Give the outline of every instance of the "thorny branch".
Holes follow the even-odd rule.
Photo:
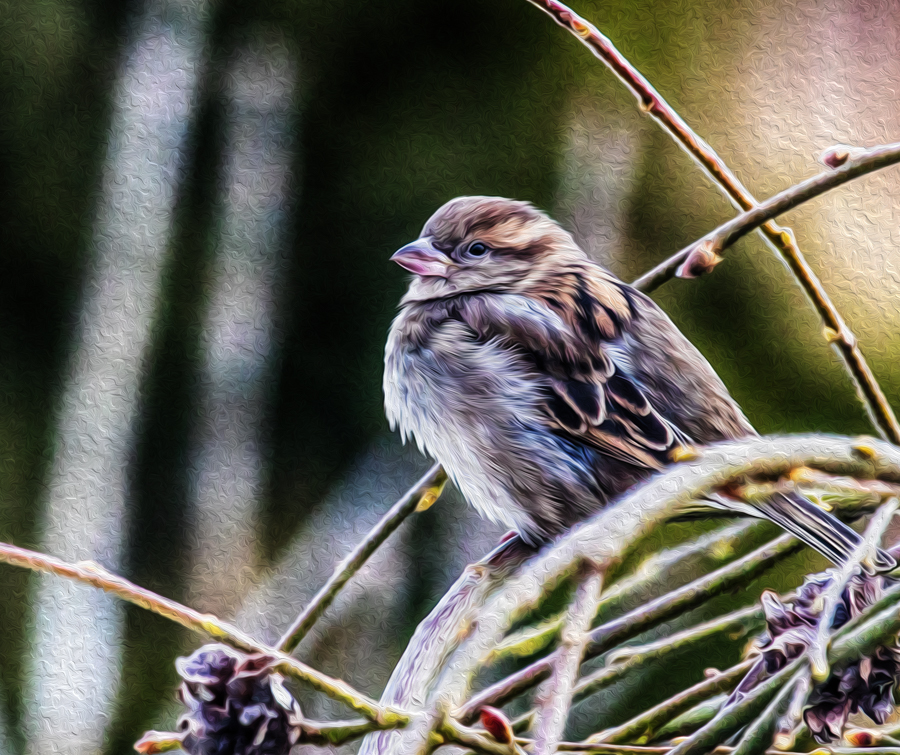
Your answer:
[[[737,208],[746,211],[759,204],[710,145],[697,135],[646,79],[599,30],[558,0],[528,0],[547,13],[561,26],[571,32],[614,72],[618,77],[638,98],[641,108],[658,122],[724,192]],[[841,355],[874,425],[882,437],[896,444],[900,444],[900,426],[881,388],[860,350],[856,339],[800,251],[792,232],[768,221],[759,229],[766,242],[781,255],[810,299],[825,325],[826,336]],[[852,156],[852,150],[834,150],[825,160],[832,167],[836,167]]]

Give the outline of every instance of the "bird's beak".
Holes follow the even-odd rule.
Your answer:
[[[446,255],[434,247],[431,238],[426,236],[419,239],[403,247],[393,254],[390,259],[408,271],[421,276],[447,277],[450,260]]]

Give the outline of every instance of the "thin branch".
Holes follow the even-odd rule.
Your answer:
[[[885,483],[877,481],[860,481],[844,477],[836,477],[806,469],[799,469],[792,472],[791,481],[800,488],[834,495],[844,498],[856,496],[865,499],[869,499],[874,505],[879,505],[886,499],[892,497],[900,497],[900,486]]]
[[[782,536],[739,559],[678,589],[660,597],[616,619],[597,627],[592,633],[592,643],[588,651],[588,657],[594,657],[616,645],[736,587],[747,584],[777,563],[802,549],[803,545],[787,534]]]
[[[592,25],[558,0],[528,0],[550,15],[559,25],[573,33],[602,61],[606,64],[636,96],[642,109],[658,122],[724,192],[739,210],[748,210],[759,204],[708,143],[698,136],[634,66],[618,51],[611,41]],[[886,439],[900,444],[900,426],[881,388],[860,350],[856,339],[800,251],[792,232],[769,221],[760,230],[764,239],[785,261],[810,299],[824,324],[828,340],[836,347],[856,385],[859,396],[878,432]],[[832,153],[831,165],[839,165],[845,155]]]
[[[447,667],[449,658],[470,630],[480,611],[494,590],[517,564],[533,553],[516,538],[504,542],[477,564],[469,565],[428,616],[417,628],[403,655],[393,671],[382,696],[383,704],[420,709],[429,697],[441,674]],[[383,755],[387,753],[406,753],[402,743],[390,736],[391,732],[373,733],[364,740],[359,755]],[[416,741],[427,739],[436,719],[422,717],[408,726],[407,737]]]
[[[881,645],[885,644],[890,638],[895,638],[900,632],[900,615],[895,606],[892,605],[879,612],[871,611],[866,615],[872,617],[845,633],[841,631],[836,633],[832,641],[832,646],[829,661],[834,665],[853,659],[869,656]]]
[[[0,543],[0,562],[41,572],[50,573],[99,588],[121,599],[169,619],[193,631],[227,643],[245,652],[266,654],[277,659],[276,669],[347,705],[370,720],[387,727],[403,726],[410,721],[409,716],[396,709],[382,706],[340,680],[332,678],[281,652],[256,641],[234,626],[210,614],[204,614],[138,586],[92,562],[69,563],[50,556],[4,543]]]
[[[763,619],[761,606],[753,605],[728,614],[645,645],[624,648],[607,659],[607,665],[594,673],[581,679],[575,689],[574,700],[579,701],[614,683],[630,672],[649,663],[655,663],[667,655],[724,631],[740,628],[743,636],[758,628],[759,624]]]
[[[831,583],[821,597],[821,610],[814,637],[808,650],[808,656],[813,680],[817,683],[824,682],[831,673],[827,658],[836,610],[842,599],[842,595],[850,579],[860,571],[862,562],[874,555],[886,529],[897,510],[898,502],[897,498],[891,498],[872,518],[863,537],[851,557],[840,567],[834,571]]]
[[[337,746],[351,742],[381,728],[377,723],[363,719],[344,721],[335,721],[321,722],[304,718],[300,726],[300,734],[296,744],[306,744],[327,747]],[[134,749],[143,755],[155,755],[159,753],[175,751],[183,752],[185,732],[169,732],[149,731],[134,745]]]
[[[876,602],[869,606],[859,614],[853,617],[836,632],[832,640],[832,643],[843,637],[847,636],[865,622],[871,617],[888,609],[896,605],[900,600],[900,582],[897,582],[887,589],[881,597]],[[897,554],[897,547],[891,549],[891,554]]]
[[[669,258],[635,281],[634,285],[645,291],[651,291],[674,276],[695,252],[710,256],[719,254],[745,235],[758,228],[769,220],[856,178],[900,162],[900,143],[894,143],[856,152],[853,158],[849,159],[838,168],[817,174],[779,193],[737,216]]]
[[[805,665],[797,670],[793,677],[776,695],[761,714],[749,723],[742,735],[733,755],[761,755],[772,745],[775,732],[781,714],[790,704],[793,693],[798,687],[802,687],[809,670]]]
[[[492,650],[490,657],[486,661],[486,665],[493,665],[503,659],[531,657],[543,650],[551,644],[558,638],[563,627],[564,615],[560,614],[553,617],[534,626],[529,626],[506,638]]]
[[[534,755],[551,755],[562,737],[571,705],[580,668],[589,640],[588,632],[597,610],[603,583],[603,574],[590,564],[585,564],[590,570],[577,589],[574,600],[565,618],[560,646],[557,651],[557,659],[549,678],[539,691],[535,701],[537,710],[534,731]]]
[[[585,755],[667,755],[675,748],[671,746],[642,746],[584,742],[582,743],[566,742],[559,745],[557,752],[583,753]],[[730,755],[735,752],[735,747],[719,746],[711,751],[710,755]],[[771,749],[766,751],[766,755],[810,755],[810,753],[798,753]],[[872,755],[878,755],[879,751],[873,749],[859,750]],[[829,752],[843,752],[843,748],[829,748]],[[894,755],[900,755],[899,749]]]
[[[687,583],[681,576],[699,572],[706,573],[735,560],[733,551],[747,548],[775,526],[763,520],[747,519],[739,523],[721,527],[685,544],[652,553],[626,578],[604,592],[598,608],[598,617],[628,613],[635,606],[644,606],[661,593],[669,593]],[[507,637],[494,648],[486,664],[491,665],[503,658],[534,656],[555,640],[561,627],[562,615],[560,614],[535,626],[526,627]]]
[[[787,534],[771,543],[719,570],[681,588],[592,631],[592,642],[586,653],[587,658],[594,657],[617,644],[675,615],[731,588],[742,580],[754,577],[771,564],[802,547]],[[478,694],[463,706],[457,714],[461,721],[470,720],[480,705],[501,703],[546,679],[557,656],[554,652]],[[624,501],[616,506],[616,513],[623,513]],[[822,464],[819,459],[809,465],[818,467]],[[599,516],[590,521],[596,524],[603,517]],[[504,593],[509,594],[509,585]]]
[[[277,647],[285,653],[291,653],[332,603],[346,583],[358,572],[380,545],[416,510],[422,510],[433,504],[440,495],[447,479],[446,472],[436,463],[404,496],[393,505],[355,548],[336,568],[333,574],[296,619],[278,642]]]
[[[309,744],[323,746],[337,746],[356,740],[378,728],[373,722],[365,720],[333,721],[322,722],[304,719],[301,725],[301,734],[297,744]]]
[[[798,737],[806,729],[806,725],[802,721],[803,710],[812,688],[811,672],[807,667],[794,685],[788,704],[784,713],[776,722],[774,729],[772,743],[776,749],[789,750],[794,746]]]
[[[777,562],[801,549],[802,545],[787,534],[716,571],[679,588],[594,629],[591,634],[591,642],[586,651],[585,659],[596,657],[610,648],[656,626],[660,623],[698,606],[710,599],[739,585],[747,583]],[[553,665],[557,660],[557,650],[474,695],[457,713],[457,717],[464,722],[472,720],[482,705],[500,705],[544,681],[549,675]],[[617,679],[621,670],[602,669],[602,687]],[[579,689],[579,698],[586,693]]]
[[[506,744],[498,742],[483,731],[470,728],[462,725],[445,715],[441,719],[435,729],[435,734],[442,738],[443,743],[452,743],[465,746],[482,755],[520,755],[521,752],[514,742]]]
[[[599,621],[606,622],[610,616],[622,615],[692,581],[690,575],[699,573],[707,574],[735,561],[735,553],[746,553],[763,543],[769,545],[776,527],[768,521],[748,519],[723,526],[684,544],[652,553],[628,576],[606,590],[598,610]]]
[[[703,755],[716,747],[762,712],[786,684],[791,681],[806,662],[805,658],[801,656],[754,688],[734,703],[724,708],[707,724],[671,750],[671,755]]]
[[[640,744],[651,741],[659,728],[682,713],[715,695],[725,692],[730,692],[754,664],[754,660],[750,659],[710,678],[704,680],[649,709],[627,722],[592,737],[591,741],[615,744],[621,744],[630,741]]]
[[[722,567],[598,627],[591,634],[592,641],[584,658],[592,658],[619,644],[738,586],[747,584],[780,561],[802,549],[803,545],[788,535],[783,536]],[[557,660],[557,650],[483,690],[466,702],[456,713],[458,719],[466,723],[473,721],[482,705],[501,705],[546,680]],[[661,648],[666,652],[681,643],[691,641],[695,632],[718,631],[720,623],[730,624],[760,611],[757,605],[688,630],[646,648],[648,652]],[[628,670],[622,666],[610,666],[581,681],[577,687],[576,699],[580,699],[618,680]],[[846,485],[842,479],[834,484],[841,484],[842,491]],[[894,486],[880,483],[888,490]],[[540,640],[546,639],[545,633],[541,633]],[[686,556],[694,552],[690,548]]]
[[[432,722],[435,710],[453,710],[465,705],[474,676],[512,624],[540,605],[558,584],[575,573],[577,564],[587,559],[602,566],[620,562],[640,542],[685,507],[726,485],[752,478],[770,478],[789,475],[793,469],[804,466],[832,474],[897,483],[900,479],[900,448],[872,439],[854,440],[824,436],[793,436],[786,438],[749,438],[703,448],[688,463],[676,464],[634,490],[617,503],[567,532],[558,541],[521,565],[503,583],[503,589],[481,592],[482,603],[475,612],[462,611],[453,618],[469,617],[465,624],[453,621],[442,627],[434,625],[441,617],[436,612],[416,632],[418,638],[411,652],[401,660],[400,686],[392,685],[390,696],[384,697],[395,705],[425,707],[426,711],[417,721]],[[427,753],[431,728],[415,722],[401,730],[365,738],[361,753],[385,755]]]

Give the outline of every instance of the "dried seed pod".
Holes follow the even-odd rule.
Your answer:
[[[246,655],[224,645],[210,644],[201,648],[189,657],[176,660],[176,668],[184,681],[179,689],[179,697],[189,710],[178,720],[183,749],[192,755],[286,755],[301,735],[302,715],[299,705],[283,684],[283,677],[271,669],[275,659],[262,654]]]
[[[879,724],[884,723],[893,708],[893,690],[900,678],[900,648],[895,641],[892,645],[877,648],[872,655],[835,667],[825,681],[813,687],[803,714],[807,727],[819,743],[828,743],[840,738],[849,715],[860,710]],[[817,625],[820,620],[822,596],[832,583],[834,572],[825,572],[807,579],[792,602],[783,604],[772,592],[763,593],[762,600],[767,626],[767,636],[757,647],[760,659],[730,699],[746,693],[764,678],[775,673],[808,651],[817,636]],[[831,626],[832,631],[838,629],[878,600],[895,581],[882,576],[859,573],[850,579],[837,604]]]

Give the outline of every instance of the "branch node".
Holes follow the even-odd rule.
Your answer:
[[[676,277],[684,279],[693,279],[709,273],[725,259],[719,253],[722,247],[710,238],[696,245],[689,253],[685,260],[676,271]]]
[[[819,157],[819,161],[827,167],[834,169],[840,168],[849,161],[853,161],[864,154],[866,150],[862,148],[843,144],[838,144],[830,147],[823,151]]]
[[[861,459],[874,460],[878,458],[880,454],[872,444],[870,438],[861,438],[851,446],[852,453]]]

